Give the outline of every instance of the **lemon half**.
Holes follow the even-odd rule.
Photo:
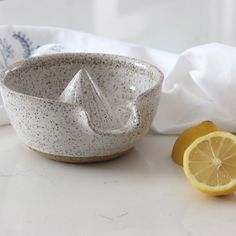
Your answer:
[[[180,165],[183,165],[183,161],[184,153],[190,144],[191,144],[198,138],[204,135],[208,134],[212,132],[218,131],[219,129],[213,122],[209,121],[205,121],[195,126],[189,128],[184,131],[177,139],[174,145],[172,152],[172,157],[175,162]]]
[[[221,131],[216,131],[204,136],[200,137],[193,142],[187,149],[184,154],[183,167],[184,165],[184,171],[188,179],[192,185],[203,192],[213,195],[225,195],[230,193],[236,190],[236,136],[230,133]]]

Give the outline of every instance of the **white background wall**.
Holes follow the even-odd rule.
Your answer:
[[[236,46],[236,34],[234,28],[236,21],[236,0],[6,0],[0,2],[0,24],[20,24],[50,26],[65,27],[84,31],[123,40],[171,51],[178,52],[192,46],[209,42],[216,41]]]

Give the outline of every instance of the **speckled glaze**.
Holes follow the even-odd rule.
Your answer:
[[[119,56],[103,54],[73,53],[65,53],[61,54],[50,55],[33,58],[14,64],[1,74],[1,91],[5,107],[11,122],[17,133],[23,142],[32,149],[41,153],[54,160],[73,162],[83,162],[102,161],[116,157],[127,151],[133,147],[134,143],[146,134],[151,124],[157,109],[163,77],[162,73],[154,66],[136,59]],[[107,116],[98,116],[96,108],[88,113],[84,107],[79,104],[72,104],[57,100],[73,77],[81,68],[85,68],[89,73],[98,86],[116,114],[118,114],[124,126],[111,128],[107,126]],[[94,105],[93,98],[88,98],[89,104]]]

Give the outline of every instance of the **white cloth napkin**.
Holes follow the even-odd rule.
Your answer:
[[[177,134],[186,128],[204,120],[208,119],[213,121],[222,128],[236,133],[236,105],[234,105],[236,86],[236,77],[234,80],[234,73],[236,66],[236,48],[216,43],[209,44],[192,48],[184,52],[180,56],[170,53],[130,44],[75,31],[60,29],[40,27],[2,26],[0,29],[0,52],[3,54],[0,57],[0,66],[5,67],[10,64],[23,58],[50,53],[65,52],[95,52],[110,53],[139,58],[151,63],[159,67],[165,75],[159,108],[156,116],[153,122],[152,128],[158,132],[168,134]],[[0,124],[6,124],[8,121],[2,106],[0,108]]]
[[[160,106],[155,120],[153,126],[160,132],[168,134],[178,134],[188,127],[205,120],[213,120],[220,128],[236,133],[236,48],[216,43],[204,45],[192,48],[184,52],[180,55],[176,64],[165,80],[162,90],[162,94]]]

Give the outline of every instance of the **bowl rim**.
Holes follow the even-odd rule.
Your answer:
[[[38,56],[25,59],[19,61],[12,64],[2,71],[0,73],[0,88],[5,90],[16,95],[23,97],[27,97],[33,99],[40,100],[46,102],[76,106],[76,104],[69,104],[62,101],[48,98],[44,98],[26,94],[15,90],[10,88],[5,84],[6,80],[6,76],[14,70],[24,66],[28,66],[32,63],[35,63],[46,60],[50,60],[69,57],[69,58],[74,57],[84,57],[89,56],[92,58],[104,58],[109,59],[112,61],[123,61],[127,63],[133,64],[135,66],[143,66],[146,71],[150,69],[154,71],[159,73],[159,77],[155,85],[145,91],[137,96],[136,100],[147,94],[156,88],[162,85],[164,79],[164,75],[162,71],[157,67],[152,64],[140,59],[135,58],[131,57],[105,53],[75,52],[64,52],[62,53],[57,53]]]

